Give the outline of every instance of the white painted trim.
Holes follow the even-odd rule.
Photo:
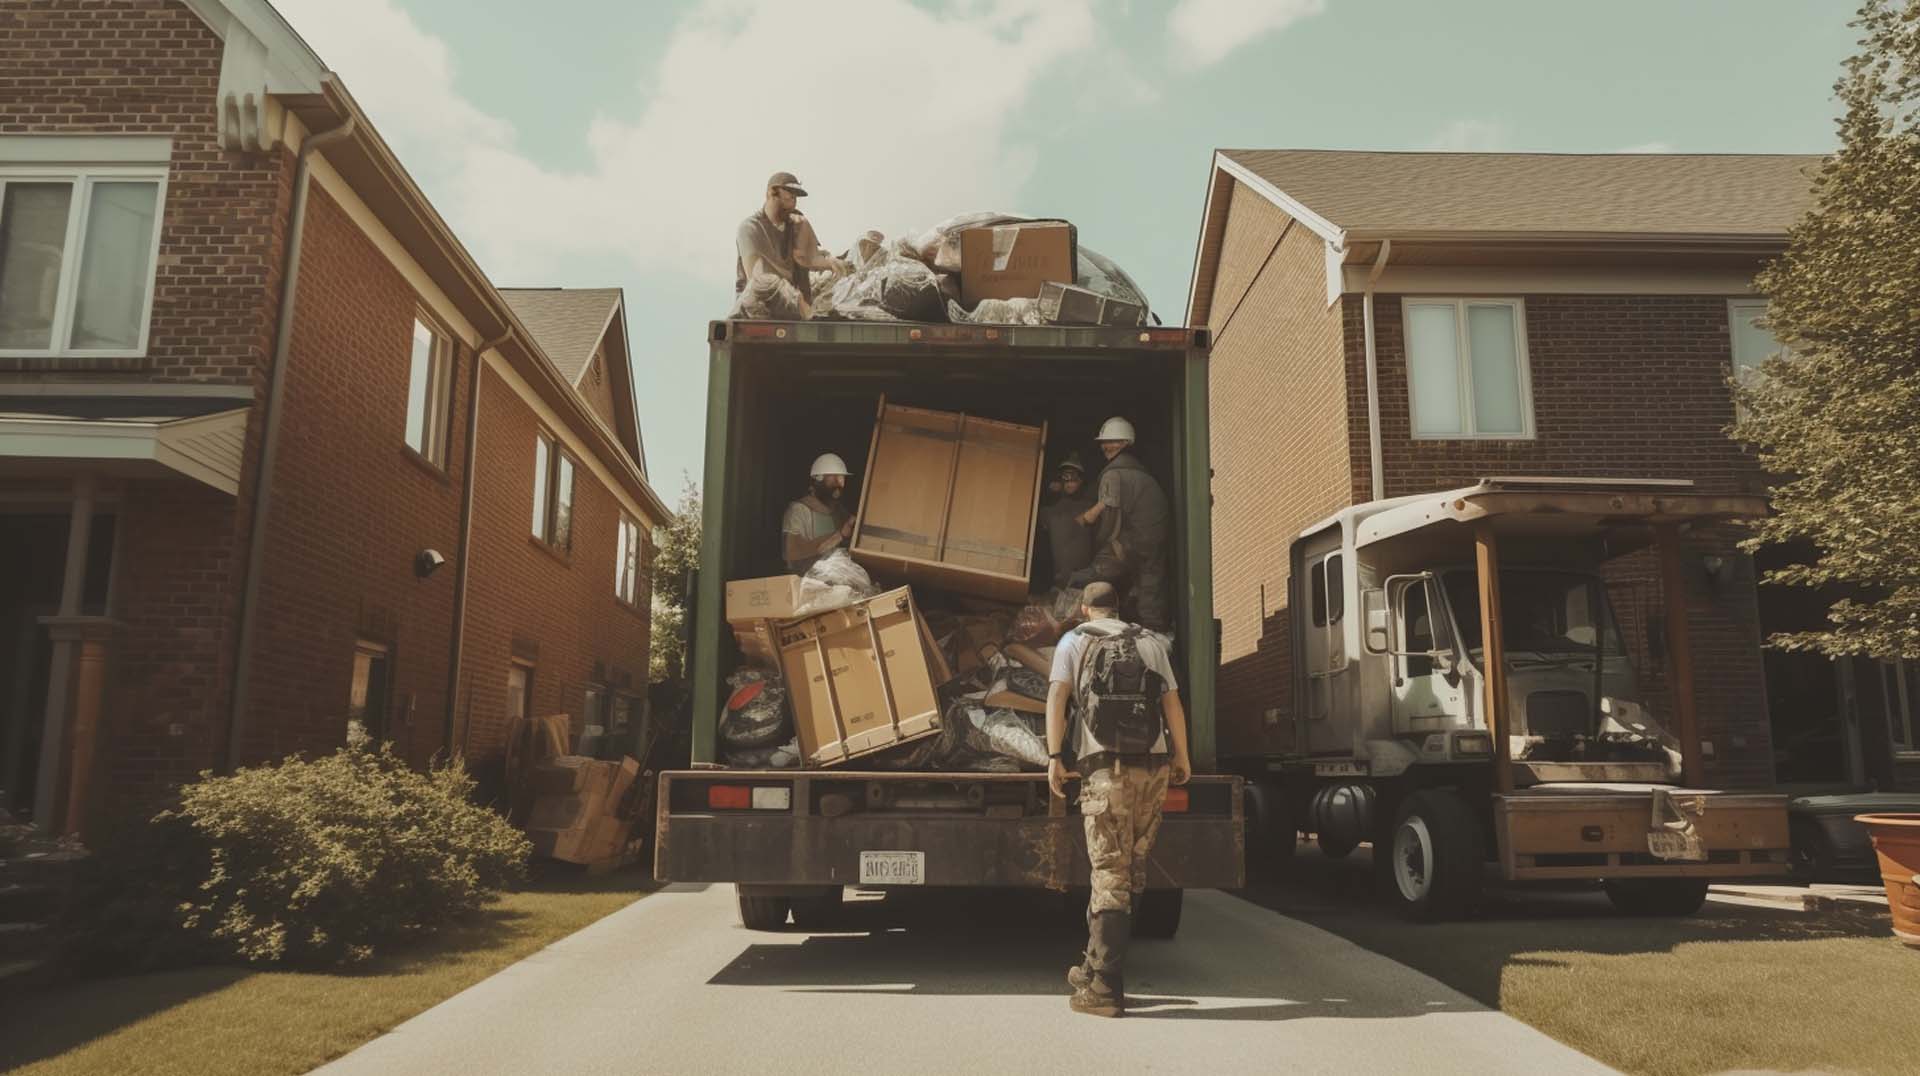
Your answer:
[[[1537,434],[1531,393],[1530,359],[1523,299],[1513,297],[1492,298],[1459,296],[1424,297],[1401,303],[1402,337],[1402,362],[1407,384],[1409,438],[1419,441],[1492,440],[1533,440]],[[1505,305],[1513,311],[1519,403],[1522,411],[1523,429],[1516,433],[1415,433],[1415,394],[1413,388],[1410,318],[1412,308],[1421,305],[1450,305],[1456,310],[1456,382],[1463,424],[1470,428],[1475,425],[1470,377],[1471,360],[1468,309],[1472,305]]]
[[[102,396],[140,398],[201,398],[251,400],[255,391],[249,386],[190,383],[106,382],[91,380],[85,381],[0,382],[0,397],[32,396],[77,397]]]
[[[1215,158],[1216,166],[1264,197],[1309,228],[1323,239],[1338,246],[1346,247],[1346,235],[1345,231],[1296,200],[1250,169],[1226,156],[1224,152],[1216,151]]]
[[[1323,241],[1323,250],[1326,293],[1326,304],[1329,309],[1338,301],[1345,288],[1345,267],[1344,260],[1348,251],[1330,241]],[[1366,290],[1368,276],[1374,267],[1362,266],[1357,268],[1356,277],[1360,282],[1360,287],[1352,290]]]
[[[168,190],[168,172],[166,164],[124,165],[22,164],[0,163],[0,201],[9,180],[30,182],[50,180],[71,182],[73,190],[48,348],[0,348],[0,357],[60,358],[144,358],[149,342],[152,309]],[[80,349],[69,346],[94,183],[99,182],[153,182],[156,186],[154,218],[148,251],[147,275],[137,345],[131,349]]]
[[[349,217],[407,281],[423,304],[469,347],[479,346],[480,338],[476,330],[401,243],[386,227],[326,158],[324,151],[310,155],[311,176],[346,212]]]
[[[1214,210],[1214,195],[1220,170],[1218,166],[1219,154],[1217,150],[1208,172],[1206,196],[1193,266],[1190,276],[1186,321],[1187,325],[1197,327],[1201,325],[1201,313],[1196,308],[1198,282],[1208,229]],[[1214,271],[1217,278],[1218,265],[1216,256]]]
[[[483,356],[486,367],[495,373],[536,416],[552,435],[558,438],[569,454],[579,461],[626,511],[637,519],[653,519],[630,494],[594,450],[554,411],[497,350],[488,350]],[[531,519],[530,507],[526,518]]]
[[[1521,267],[1460,267],[1405,265],[1388,268],[1374,286],[1378,294],[1484,295],[1497,296],[1544,294],[1744,296],[1753,294],[1751,274],[1723,271],[1645,270],[1618,271]],[[1342,265],[1343,290],[1351,294],[1365,290],[1368,266],[1364,264]]]
[[[48,419],[0,419],[0,457],[19,458],[148,461],[164,466],[230,495],[238,495],[239,473],[212,466],[200,457],[167,443],[178,432],[207,432],[207,427],[245,424],[249,410],[241,408],[195,419],[161,423],[103,420]]]
[[[133,164],[166,165],[171,162],[172,140],[170,136],[46,134],[0,135],[0,160],[10,165],[46,164],[53,165]]]

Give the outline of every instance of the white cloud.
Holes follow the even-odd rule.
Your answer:
[[[1656,140],[1625,147],[1614,152],[1626,154],[1668,154],[1676,151],[1674,146],[1670,142]]]
[[[549,280],[571,254],[614,255],[644,269],[730,282],[734,225],[759,204],[762,182],[772,170],[792,170],[814,194],[805,204],[825,242],[837,248],[866,227],[897,233],[970,208],[1012,208],[1034,165],[1035,151],[1012,141],[1008,130],[1041,78],[1069,58],[1093,54],[1098,35],[1092,0],[960,0],[938,12],[910,0],[859,0],[799,9],[775,0],[703,0],[673,28],[661,65],[636,93],[632,111],[593,114],[584,136],[591,163],[575,171],[547,169],[518,150],[512,124],[477,109],[454,88],[454,62],[445,44],[388,0],[278,0],[282,12],[344,81],[490,274],[505,283]],[[581,110],[577,103],[552,100],[540,108],[558,120]]]
[[[1298,20],[1324,12],[1326,0],[1180,0],[1167,18],[1176,62],[1185,67],[1204,67],[1217,62],[1236,49],[1266,34],[1282,30]]]
[[[1510,140],[1508,129],[1504,123],[1478,119],[1457,119],[1444,126],[1423,148],[1435,151],[1468,152],[1494,152],[1508,149]]]

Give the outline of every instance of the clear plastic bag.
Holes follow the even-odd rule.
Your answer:
[[[1043,716],[1026,714],[1007,709],[989,710],[970,705],[964,709],[967,723],[966,743],[978,756],[1011,760],[1024,769],[1043,770],[1047,763]]]
[[[799,598],[791,617],[797,618],[844,607],[877,595],[881,592],[864,569],[843,548],[833,550],[815,562],[801,579]]]
[[[1041,315],[1038,300],[1030,298],[984,299],[970,313],[956,301],[950,300],[946,303],[947,319],[952,322],[966,324],[1027,325],[1046,325]]]
[[[727,754],[728,765],[738,768],[759,769],[785,769],[798,768],[801,760],[798,740],[794,738],[783,744],[771,747],[733,750]]]
[[[945,311],[941,280],[928,266],[909,255],[899,243],[874,244],[873,250],[850,275],[833,282],[820,306],[820,315],[851,320],[897,320],[935,322],[944,320]]]

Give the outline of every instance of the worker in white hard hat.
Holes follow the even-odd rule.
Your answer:
[[[792,574],[803,574],[822,556],[846,542],[853,534],[854,522],[842,499],[850,474],[843,459],[835,453],[823,453],[814,460],[809,473],[809,490],[807,495],[790,503],[784,515],[782,525],[783,558]]]
[[[1107,463],[1099,478],[1096,503],[1078,518],[1083,524],[1095,527],[1095,555],[1091,565],[1073,576],[1073,586],[1099,579],[1121,585],[1133,605],[1138,622],[1150,629],[1166,633],[1173,628],[1167,590],[1167,561],[1170,518],[1169,502],[1160,484],[1130,450],[1137,436],[1131,422],[1116,415],[1102,425],[1096,437]]]

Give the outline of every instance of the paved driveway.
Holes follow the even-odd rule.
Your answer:
[[[753,933],[737,925],[731,886],[676,886],[663,890],[465,991],[321,1070],[329,1074],[739,1072],[791,1074],[859,1071],[982,1072],[1369,1072],[1578,1074],[1612,1070],[1421,974],[1296,920],[1217,892],[1190,892],[1180,937],[1172,942],[1136,942],[1128,976],[1136,1007],[1125,1020],[1103,1020],[1070,1013],[1062,971],[1077,959],[1079,942],[1057,908],[1040,896],[926,894],[917,900],[857,899],[831,932]]]

